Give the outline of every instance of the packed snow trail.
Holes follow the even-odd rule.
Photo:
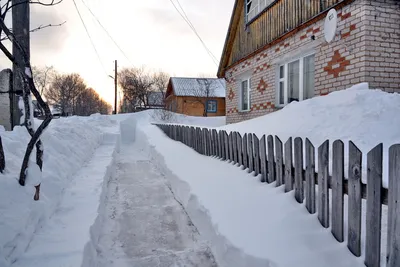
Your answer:
[[[105,202],[105,212],[98,247],[97,266],[109,267],[114,266],[133,266],[148,267],[160,266],[164,267],[173,266],[184,266],[188,267],[195,266],[210,267],[217,266],[210,248],[203,242],[199,240],[199,233],[181,205],[175,198],[167,180],[158,171],[146,153],[142,142],[137,142],[131,145],[123,145],[116,161],[117,166],[116,175],[110,181]]]

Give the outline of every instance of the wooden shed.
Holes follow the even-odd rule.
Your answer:
[[[178,113],[193,116],[225,116],[225,99],[226,85],[224,79],[210,78],[187,78],[171,77],[167,89],[165,100],[166,109]]]

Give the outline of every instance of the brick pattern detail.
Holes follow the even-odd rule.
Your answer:
[[[251,61],[247,61],[245,62],[244,62],[243,66],[242,64],[242,69],[244,69],[251,66]]]
[[[232,88],[229,89],[228,99],[231,101],[234,99],[235,95],[235,94]]]
[[[329,75],[333,75],[335,78],[339,77],[340,73],[345,71],[346,70],[346,66],[349,66],[350,64],[350,60],[348,60],[339,53],[339,50],[335,50],[332,58],[328,63],[326,67],[324,67],[324,71],[328,73]]]
[[[316,34],[320,32],[321,31],[321,27],[313,26],[315,27],[310,27],[304,34],[300,36],[300,40],[303,40],[311,37],[311,36]]]
[[[238,109],[236,106],[235,108],[231,108],[227,110],[228,115],[229,114],[238,113]]]
[[[263,71],[268,69],[269,67],[270,69],[270,65],[266,63],[263,64],[259,66],[255,68],[257,69],[255,69],[253,74],[256,74]]]
[[[264,80],[262,77],[257,87],[257,91],[261,93],[261,94],[265,93],[263,92],[266,91],[269,86],[268,85]]]
[[[267,57],[268,55],[268,53],[266,52],[261,52],[261,53],[257,55],[256,60],[257,62]]]
[[[341,33],[341,38],[345,39],[346,38],[350,36],[351,36],[352,32],[355,31],[356,27],[356,25],[355,24],[351,24],[349,28],[345,31]]]
[[[263,110],[272,108],[276,108],[275,107],[274,103],[268,102],[264,103],[256,104],[252,105],[251,110],[252,111],[259,110]]]

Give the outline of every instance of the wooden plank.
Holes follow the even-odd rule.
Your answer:
[[[248,172],[251,173],[254,171],[254,163],[253,146],[253,136],[252,134],[248,134],[247,139],[248,143],[247,141],[248,161]]]
[[[304,198],[303,173],[303,143],[301,138],[297,137],[294,141],[294,155],[295,177],[295,198],[298,203],[303,203]]]
[[[254,134],[253,135],[253,145],[254,163],[254,168],[255,176],[258,176],[260,173],[260,154],[259,145],[259,141],[258,137]]]
[[[204,138],[205,143],[204,144],[204,155],[209,156],[210,154],[210,139],[209,130],[207,128],[203,128]]]
[[[201,136],[201,130],[198,126],[196,129],[196,136],[197,140],[196,147],[197,149],[195,150],[199,153],[201,153],[201,146],[202,142],[200,141],[202,141]]]
[[[333,152],[332,156],[333,160],[332,165],[332,227],[331,232],[338,242],[343,242],[344,240],[343,228],[344,220],[344,194],[343,190],[344,186],[344,143],[340,140],[336,140],[333,144]]]
[[[226,131],[224,131],[224,137],[225,153],[225,160],[228,160],[229,162],[229,137]]]
[[[400,266],[400,201],[400,145],[397,144],[390,147],[389,150],[389,190],[388,213],[388,217],[387,260],[387,267],[396,267]]]
[[[305,189],[306,207],[310,214],[315,214],[316,210],[315,191],[315,149],[313,145],[307,137],[305,144],[305,148],[306,156],[305,158],[306,162],[305,180]]]
[[[196,139],[195,139],[196,137],[195,132],[195,128],[193,127],[191,127],[191,146],[194,150],[195,146],[195,143]]]
[[[284,177],[283,166],[283,148],[282,141],[278,138],[280,137],[275,136],[275,144],[276,164],[275,170],[276,174],[276,186],[280,186],[284,183],[283,181]],[[268,154],[270,154],[270,151],[268,151]]]
[[[225,160],[225,148],[224,135],[223,131],[219,131],[219,137],[220,147],[220,151],[221,159]]]
[[[328,184],[329,168],[329,142],[327,139],[318,149],[318,218],[321,224],[325,228],[329,228],[329,188]]]
[[[238,156],[238,160],[239,166],[242,166],[243,164],[243,159],[242,142],[242,138],[240,134],[241,133],[237,133],[237,144]]]
[[[361,190],[362,154],[360,150],[356,147],[354,143],[350,141],[349,144],[349,164],[348,193],[348,247],[351,252],[357,257],[361,256],[361,210],[362,206],[361,197]]]
[[[273,136],[271,135],[269,135],[267,139],[268,151],[268,173],[267,182],[270,183],[274,182],[276,180],[275,169],[275,162],[274,149],[274,145]],[[282,161],[281,162],[282,164]]]
[[[242,145],[243,159],[243,163],[244,169],[247,169],[249,167],[248,162],[248,154],[247,143],[248,145],[247,137],[247,133],[245,134],[244,135],[242,139]]]
[[[214,129],[213,132],[213,155],[216,157],[218,157],[218,134],[217,130]]]
[[[233,156],[233,161],[235,164],[238,163],[238,159],[237,142],[237,132],[233,132],[232,135],[232,140]]]
[[[266,137],[267,136],[263,135],[260,141],[260,156],[261,166],[260,164],[261,170],[261,182],[265,183],[266,181],[267,183],[267,177],[268,173],[267,164],[266,145]]]
[[[288,192],[293,190],[293,184],[292,167],[293,169],[292,162],[292,138],[290,137],[287,141],[284,146],[285,152],[285,174],[284,178],[285,186],[285,192]]]
[[[367,198],[366,221],[366,234],[365,257],[365,265],[369,267],[380,267],[381,243],[381,225],[382,211],[381,196],[382,182],[383,144],[379,144],[367,154]]]
[[[0,173],[4,173],[3,172],[5,169],[5,156],[3,147],[2,142],[1,135],[0,138]]]
[[[217,131],[216,134],[217,134],[216,138],[217,137],[216,141],[217,143],[217,156],[220,160],[222,158],[221,143],[221,131]]]
[[[233,132],[231,132],[230,131],[228,140],[229,150],[229,162],[233,162],[234,157],[233,148]]]

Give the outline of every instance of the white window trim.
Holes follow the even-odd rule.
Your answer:
[[[303,101],[304,95],[303,80],[304,82],[304,58],[309,57],[307,56],[315,55],[315,51],[311,51],[313,52],[310,52],[299,55],[295,58],[291,58],[290,60],[284,61],[278,64],[277,65],[276,78],[277,76],[276,91],[275,89],[276,97],[275,106],[278,107],[283,107],[287,105],[288,103],[288,65],[298,60],[299,60],[299,101]],[[280,84],[279,84],[282,80],[284,83],[284,104],[280,103],[280,95],[279,89]],[[284,65],[284,78],[280,78],[280,67]]]
[[[251,92],[251,77],[249,76],[247,77],[243,77],[245,78],[240,79],[239,90],[239,109],[238,107],[239,112],[249,112],[251,109],[251,98],[250,100]],[[242,110],[243,105],[242,90],[242,83],[245,81],[247,81],[247,89],[248,87],[247,93],[248,105],[248,109],[244,110],[243,108]]]

